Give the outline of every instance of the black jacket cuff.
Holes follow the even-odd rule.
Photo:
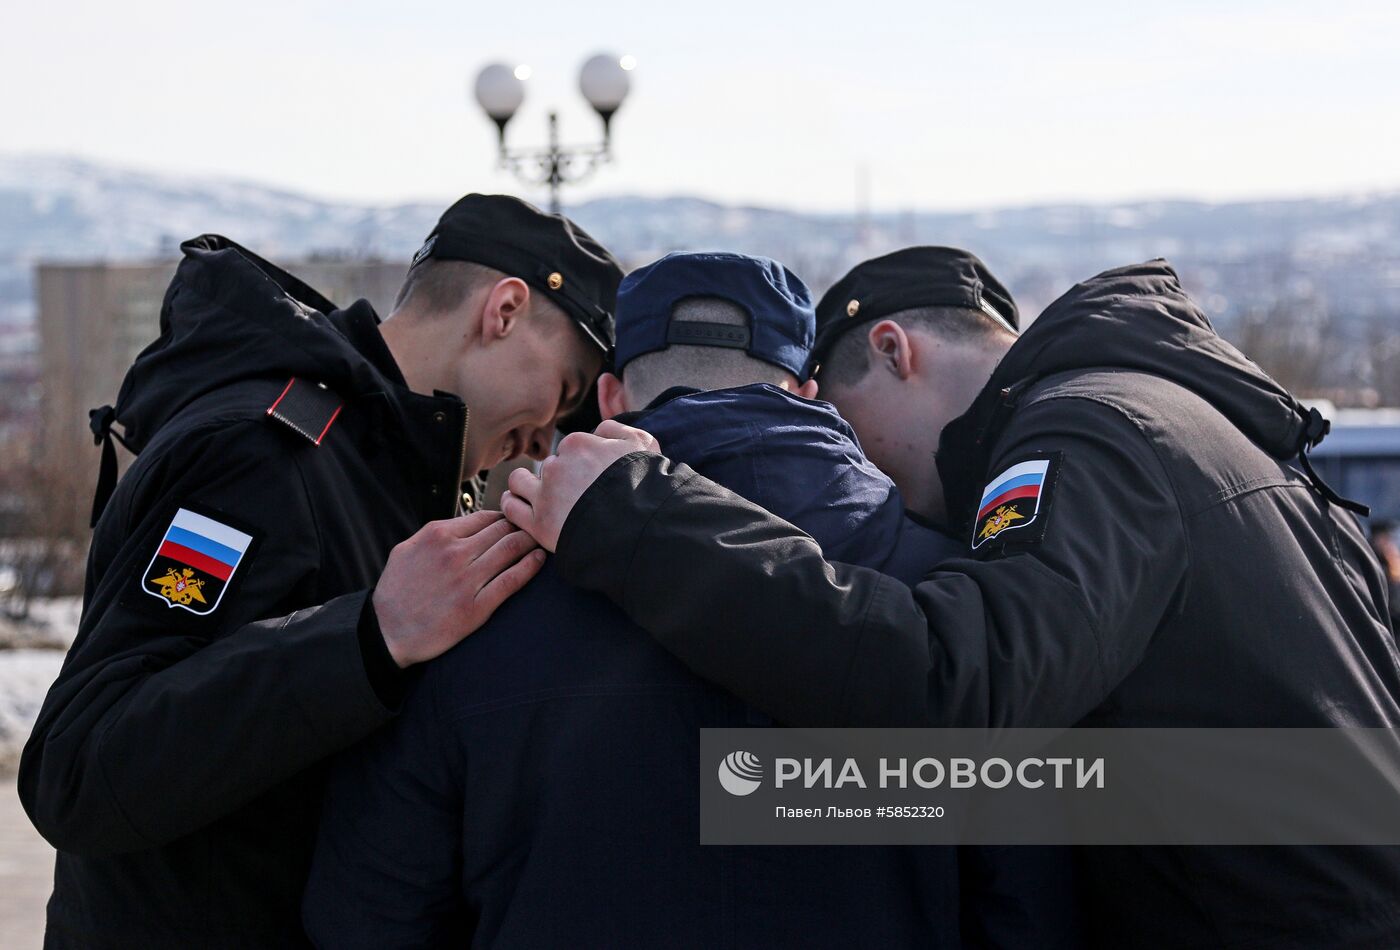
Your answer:
[[[397,710],[402,701],[406,686],[405,671],[398,666],[389,651],[381,630],[373,604],[373,591],[365,598],[358,622],[357,631],[366,675],[377,696],[387,709]]]

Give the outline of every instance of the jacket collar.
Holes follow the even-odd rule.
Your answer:
[[[946,425],[940,437],[935,461],[943,487],[948,532],[955,537],[963,537],[971,528],[971,518],[979,492],[987,478],[993,450],[1020,397],[1036,377],[1032,375],[1020,380],[1011,378],[1016,374],[1007,368],[1014,365],[1004,358],[966,412]],[[1020,345],[1019,339],[1012,349]]]
[[[700,394],[702,390],[686,386],[674,386],[665,390],[642,409],[619,414],[614,420],[623,424],[636,426],[638,420],[648,413],[673,400],[685,396]]]
[[[333,325],[373,369],[369,376],[378,378],[378,384],[365,386],[357,395],[357,403],[369,416],[372,436],[390,443],[392,455],[414,473],[415,499],[426,520],[455,515],[462,488],[458,477],[464,480],[475,473],[461,471],[464,426],[470,421],[466,405],[455,395],[441,392],[427,395],[411,391],[379,329],[380,320],[368,301],[362,300],[329,315]]]
[[[392,383],[407,388],[407,383],[379,329],[381,321],[368,301],[361,299],[344,309],[335,311],[329,315],[332,323],[362,356]]]

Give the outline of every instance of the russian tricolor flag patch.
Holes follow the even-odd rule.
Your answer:
[[[1056,460],[1055,455],[1046,455],[1013,464],[988,483],[982,494],[974,522],[973,549],[1008,532],[1024,529],[1040,521]],[[1022,535],[1017,539],[1032,540],[1039,537],[1038,530],[1033,536]]]
[[[200,616],[214,611],[253,541],[253,536],[214,519],[185,508],[179,508],[161,542],[144,577],[142,589],[166,603],[168,607],[180,607]]]

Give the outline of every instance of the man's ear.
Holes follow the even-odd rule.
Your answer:
[[[914,354],[911,339],[900,324],[890,320],[880,320],[869,329],[867,340],[872,350],[872,362],[875,366],[891,372],[901,381],[906,380],[913,375]]]
[[[605,372],[600,375],[597,385],[599,410],[602,419],[607,420],[628,411],[624,384],[620,378],[612,373]]]
[[[799,385],[793,390],[794,394],[803,399],[812,400],[816,398],[818,390],[818,382],[814,379],[811,379]]]
[[[531,295],[529,286],[521,279],[514,277],[504,277],[489,290],[484,304],[481,325],[481,342],[487,343],[508,337],[528,311]]]

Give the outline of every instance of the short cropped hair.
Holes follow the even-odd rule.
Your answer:
[[[408,273],[396,297],[393,308],[395,313],[408,307],[421,316],[443,315],[455,311],[474,292],[487,283],[493,284],[503,278],[504,274],[482,265],[466,261],[429,259],[412,268]]]
[[[901,311],[884,317],[909,330],[923,331],[946,343],[974,344],[1001,339],[1008,343],[1016,338],[1014,333],[982,311],[960,307],[925,307]],[[870,350],[868,342],[868,327],[857,327],[843,334],[835,343],[820,365],[817,377],[823,386],[849,386],[860,382],[870,370]]]
[[[789,371],[772,363],[752,357],[743,349],[673,344],[665,349],[644,354],[629,361],[622,370],[622,377],[636,408],[641,408],[671,387],[686,386],[705,391],[761,383],[780,385],[794,378]],[[744,309],[726,300],[712,297],[693,297],[679,300],[672,311],[672,319],[732,326],[747,326],[750,318]]]

